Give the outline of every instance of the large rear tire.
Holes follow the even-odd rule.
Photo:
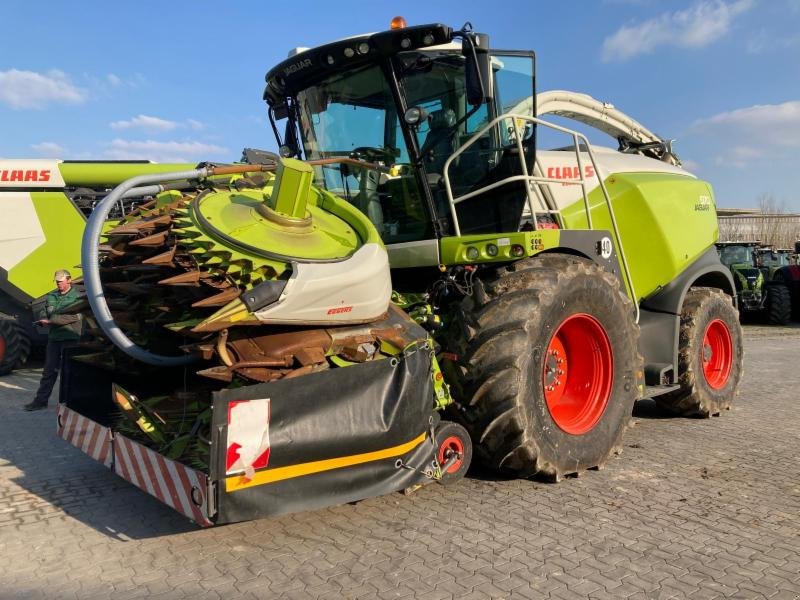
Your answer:
[[[741,376],[743,359],[742,332],[737,313],[729,297],[719,289],[698,287],[690,289],[687,293],[682,307],[679,343],[679,361],[678,370],[680,389],[655,397],[657,404],[678,415],[708,417],[730,408]]]
[[[792,304],[790,290],[785,284],[773,284],[767,287],[767,312],[770,324],[785,325],[791,320]]]
[[[30,349],[30,340],[14,318],[4,316],[0,316],[0,375],[5,375],[24,364],[27,359]]]
[[[564,475],[602,466],[619,445],[638,395],[637,372],[641,372],[641,359],[638,353],[638,331],[631,302],[620,289],[619,280],[587,259],[552,253],[527,259],[499,270],[495,277],[475,283],[475,291],[462,302],[460,320],[452,328],[452,349],[458,356],[460,388],[457,392],[465,422],[476,444],[475,454],[486,466],[517,476],[541,475],[556,480]]]

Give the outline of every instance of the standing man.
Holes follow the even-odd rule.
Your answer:
[[[67,314],[70,306],[76,303],[81,297],[77,289],[72,286],[70,272],[62,269],[55,272],[54,279],[58,289],[46,295],[45,317],[37,322],[42,325],[49,325],[49,330],[45,362],[40,384],[33,401],[22,408],[27,411],[33,411],[46,408],[61,365],[61,356],[63,348],[78,341],[81,333],[81,316],[77,314]]]

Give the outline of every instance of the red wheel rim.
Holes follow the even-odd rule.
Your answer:
[[[569,434],[580,435],[588,432],[597,424],[609,401],[613,380],[613,355],[608,337],[602,325],[590,315],[581,313],[571,316],[561,323],[551,339],[546,352],[543,370],[543,387],[546,404],[553,420],[559,428]]]
[[[449,459],[453,452],[461,456],[447,469],[446,473],[456,473],[463,463],[464,449],[462,440],[457,436],[450,436],[440,445],[437,458],[440,465],[444,465]]]
[[[706,328],[703,339],[702,356],[703,373],[709,386],[715,389],[720,389],[725,386],[729,378],[732,366],[733,352],[731,334],[725,322],[719,319],[714,319]]]
[[[0,336],[0,363],[4,359],[6,350],[6,345],[4,336]]]

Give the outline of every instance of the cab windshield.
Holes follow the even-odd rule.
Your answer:
[[[769,251],[761,253],[760,257],[761,263],[765,266],[774,267],[786,266],[790,265],[789,255],[784,252],[774,252]]]
[[[340,163],[317,167],[317,184],[350,201],[369,217],[385,241],[390,243],[416,240],[431,236],[430,223],[402,128],[407,127],[398,113],[391,89],[379,65],[367,65],[356,69],[336,74],[297,94],[301,133],[306,157],[311,160],[346,156],[378,165],[377,170]],[[445,162],[459,144],[487,122],[488,108],[486,104],[473,109],[467,104],[464,77],[464,59],[458,52],[402,52],[395,59],[395,67],[407,106],[422,108],[428,115],[414,131],[427,178],[431,183],[442,214],[448,214],[441,200],[441,186],[430,176],[441,178]],[[479,163],[490,164],[476,154],[471,168],[462,172],[456,185],[469,187],[485,175],[486,168],[476,168]]]
[[[753,265],[754,261],[753,248],[748,246],[722,246],[720,249],[720,261],[727,266],[738,264],[748,264]]]
[[[370,218],[387,244],[433,237],[432,221],[419,183],[424,182],[430,191],[438,217],[448,218],[450,214],[442,181],[446,160],[489,122],[493,104],[487,103],[474,107],[467,102],[464,58],[458,50],[404,51],[391,59],[405,105],[422,109],[427,116],[414,130],[399,115],[393,92],[380,65],[370,64],[334,74],[296,94],[300,131],[306,159],[313,160],[347,156],[374,164],[375,168],[337,163],[316,167],[316,184],[350,201]],[[451,165],[448,174],[454,195],[462,194],[483,185],[494,177],[504,149],[513,144],[507,128],[497,127],[487,132]],[[496,105],[508,110],[526,99],[532,113],[532,62],[530,57],[510,57],[511,69],[505,69],[505,63],[494,58],[497,98]],[[486,206],[493,200],[488,198],[479,211],[466,206],[458,211],[463,230],[516,230],[519,220],[501,204],[496,207],[503,215],[488,220]],[[414,138],[420,153],[414,157],[407,146],[404,128]],[[474,211],[476,219],[469,218]]]
[[[349,157],[377,165],[375,169],[338,163],[316,167],[316,183],[351,202],[369,217],[385,241],[395,242],[419,239],[428,233],[430,219],[426,216],[420,191],[413,171],[391,90],[379,65],[368,65],[354,70],[336,74],[298,93],[297,102],[300,114],[300,129],[306,158],[312,160],[336,157]]]

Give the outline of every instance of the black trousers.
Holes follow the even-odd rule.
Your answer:
[[[34,398],[33,403],[41,405],[47,405],[50,396],[55,383],[57,379],[61,364],[61,355],[64,348],[73,344],[74,342],[67,340],[63,341],[49,340],[46,347],[46,357],[42,375],[39,387]]]

